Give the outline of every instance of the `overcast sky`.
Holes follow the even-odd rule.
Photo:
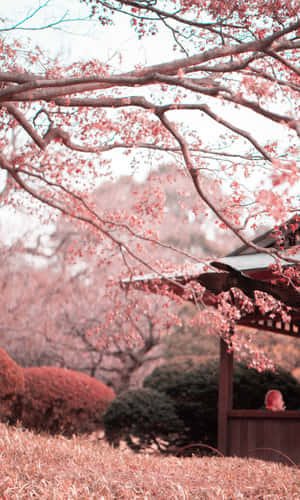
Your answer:
[[[78,0],[12,0],[1,6],[1,17],[6,19],[4,26],[9,28],[32,14],[35,10],[42,6],[36,14],[20,25],[18,31],[14,30],[11,35],[24,38],[29,37],[54,56],[59,55],[67,64],[79,59],[84,60],[95,58],[105,61],[115,57],[117,52],[122,49],[123,58],[122,62],[124,71],[131,68],[133,64],[139,63],[144,64],[150,64],[172,58],[172,49],[173,41],[169,32],[162,31],[160,37],[152,37],[139,40],[129,24],[129,17],[117,14],[113,15],[117,22],[117,27],[102,26],[98,21],[89,19],[90,9]],[[51,29],[35,30],[39,27],[42,27],[63,20]],[[120,61],[118,57],[115,62],[120,66]]]

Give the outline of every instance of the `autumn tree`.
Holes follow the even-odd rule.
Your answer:
[[[132,375],[144,364],[159,357],[152,350],[160,341],[161,334],[166,334],[172,323],[170,312],[163,318],[156,316],[158,299],[154,297],[152,301],[136,301],[137,291],[127,301],[119,286],[111,282],[107,293],[105,283],[105,272],[94,267],[83,268],[75,273],[73,267],[63,269],[47,256],[43,259],[47,261],[37,269],[35,262],[25,262],[28,255],[32,256],[33,250],[42,258],[42,248],[24,247],[21,241],[11,247],[11,253],[6,250],[6,262],[0,268],[1,284],[0,329],[2,346],[21,366],[57,366],[79,370],[107,383],[118,392],[129,387]],[[115,303],[110,303],[113,294]]]
[[[40,366],[44,365],[61,366],[86,373],[106,383],[118,393],[132,387],[140,387],[144,377],[163,361],[167,351],[173,356],[171,345],[175,340],[175,328],[181,329],[186,344],[190,318],[197,312],[193,306],[188,315],[182,313],[177,304],[152,294],[145,295],[133,290],[125,295],[119,284],[119,276],[122,271],[122,263],[106,252],[103,265],[99,265],[99,257],[85,250],[93,246],[92,235],[87,230],[77,228],[61,217],[52,233],[38,234],[34,237],[30,231],[10,246],[2,247],[3,259],[0,268],[2,300],[0,307],[0,326],[2,345],[21,366]],[[113,183],[105,182],[93,193],[94,204],[98,207],[100,199],[110,211],[114,209],[114,196],[118,199],[119,211],[134,207],[138,199],[143,199],[151,184],[161,180],[167,209],[158,228],[168,244],[175,245],[183,251],[188,252],[192,250],[203,256],[218,249],[216,243],[206,237],[206,218],[197,221],[186,214],[186,223],[181,232],[177,231],[177,215],[181,208],[182,197],[177,194],[186,192],[188,185],[187,179],[181,176],[168,185],[167,180],[169,165],[162,165],[151,178],[139,183],[124,176]],[[220,255],[227,251],[226,242],[219,242]],[[158,245],[153,251],[159,260],[161,250]],[[170,346],[165,338],[170,333]],[[195,331],[199,337],[199,329],[195,327]]]
[[[0,75],[1,141],[0,166],[8,176],[1,198],[4,204],[23,207],[45,220],[56,220],[57,214],[74,221],[79,231],[84,230],[90,234],[87,251],[102,263],[114,257],[124,262],[119,278],[151,270],[160,274],[173,267],[172,253],[180,255],[184,264],[203,261],[198,254],[189,253],[166,242],[159,228],[165,209],[165,200],[158,177],[131,208],[120,209],[117,198],[113,209],[100,202],[97,207],[91,192],[112,175],[113,157],[108,158],[107,152],[122,151],[131,164],[132,175],[146,166],[152,171],[172,157],[167,183],[183,175],[189,182],[188,212],[197,220],[200,214],[213,214],[217,226],[234,234],[238,241],[260,251],[279,255],[280,249],[272,251],[251,243],[249,234],[263,222],[280,222],[298,209],[297,187],[299,171],[297,156],[299,152],[299,70],[300,26],[298,1],[280,2],[201,2],[179,1],[175,3],[125,0],[121,3],[90,0],[91,16],[97,17],[102,28],[127,16],[138,38],[168,34],[174,39],[174,53],[166,60],[140,67],[139,61],[128,62],[132,70],[120,72],[117,65],[100,59],[74,63],[63,67],[36,48],[21,53],[19,43],[5,40],[5,20],[1,36],[2,68]],[[176,216],[178,232],[186,222],[186,208]],[[163,250],[159,262],[153,249],[158,246]],[[220,185],[226,197],[220,199]],[[209,137],[205,132],[211,128]]]
[[[21,366],[59,366],[81,371],[99,379],[112,387],[118,393],[133,385],[142,384],[141,370],[150,373],[153,363],[162,360],[164,349],[161,340],[179,320],[173,307],[168,307],[161,316],[161,310],[169,301],[152,295],[150,299],[134,290],[127,296],[119,286],[118,277],[120,270],[115,260],[104,268],[97,266],[97,261],[81,259],[80,263],[72,257],[71,246],[79,250],[80,234],[72,232],[70,227],[63,224],[50,237],[44,238],[40,235],[30,246],[20,239],[10,248],[2,247],[4,257],[0,267],[1,285],[0,326],[1,344]],[[110,280],[105,279],[109,271]]]

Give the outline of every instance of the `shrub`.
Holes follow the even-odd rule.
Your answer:
[[[234,378],[233,407],[239,409],[249,409],[262,408],[264,404],[264,398],[267,391],[272,389],[276,389],[282,392],[287,409],[294,410],[299,409],[300,405],[300,383],[291,373],[279,367],[274,372],[267,370],[262,372],[258,372],[254,369],[248,369],[246,365],[240,364],[235,367]]]
[[[22,422],[24,426],[39,431],[46,431],[52,433],[61,433],[69,436],[75,433],[81,433],[90,432],[103,427],[102,415],[110,402],[115,396],[114,392],[99,381],[82,373],[62,368],[48,367],[23,368],[25,384],[22,413]]]
[[[111,445],[119,446],[120,440],[125,440],[129,446],[136,451],[140,451],[151,447],[154,443],[161,451],[165,451],[176,442],[178,438],[184,431],[184,424],[176,414],[174,404],[171,398],[163,394],[152,389],[138,389],[125,392],[115,399],[109,406],[103,417],[106,438]]]
[[[209,361],[203,365],[195,365],[194,360],[181,358],[178,362],[174,362],[163,365],[154,370],[152,374],[144,380],[144,387],[151,388],[155,387],[157,391],[164,393],[174,401],[176,413],[184,423],[184,432],[181,436],[181,441],[177,445],[182,447],[194,443],[201,443],[215,447],[217,446],[217,409],[218,387],[218,360],[213,360]]]
[[[197,367],[191,360],[182,358],[179,362],[168,363],[155,369],[151,375],[144,380],[144,387],[158,391],[168,396],[174,402],[176,415],[184,422],[184,432],[180,435],[182,446],[200,442],[213,447],[217,447],[217,412],[219,365],[218,360],[213,360]],[[234,369],[233,388],[233,407],[237,409],[260,409],[263,405],[266,392],[270,389],[279,389],[283,393],[285,402],[288,409],[296,409],[300,407],[300,384],[291,374],[279,368],[276,373],[270,371],[260,372],[249,368],[243,364],[236,364]],[[180,440],[176,440],[179,446]]]
[[[22,368],[10,358],[4,350],[0,349],[0,419],[9,423],[15,423],[21,415],[21,400],[24,390],[24,378]]]

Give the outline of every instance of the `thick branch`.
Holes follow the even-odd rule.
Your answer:
[[[43,150],[46,148],[46,143],[39,135],[34,128],[28,121],[24,115],[17,109],[17,107],[10,103],[5,103],[5,102],[0,105],[0,107],[4,105],[7,110],[18,122],[31,137],[36,144]]]

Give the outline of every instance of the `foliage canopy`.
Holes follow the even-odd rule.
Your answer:
[[[4,204],[22,208],[47,220],[56,220],[57,213],[76,224],[76,230],[84,230],[87,254],[98,259],[100,266],[117,259],[121,263],[118,278],[150,270],[159,274],[174,269],[174,253],[178,262],[187,264],[203,261],[199,255],[180,249],[166,241],[159,228],[167,208],[161,176],[154,174],[158,165],[172,158],[164,185],[182,178],[189,180],[189,188],[179,194],[182,209],[176,216],[178,231],[188,225],[188,221],[207,217],[213,238],[216,234],[211,221],[220,229],[229,230],[238,240],[259,252],[281,255],[280,248],[272,251],[250,242],[249,234],[262,222],[280,222],[298,209],[299,153],[299,77],[300,25],[298,0],[254,2],[200,1],[183,0],[174,2],[83,0],[90,8],[91,17],[98,18],[102,28],[114,22],[118,25],[124,13],[139,37],[170,35],[174,41],[174,53],[168,59],[140,67],[137,61],[130,62],[131,70],[122,72],[115,64],[100,59],[61,65],[58,60],[53,61],[36,47],[24,52],[18,41],[12,42],[6,35],[5,19],[1,28],[0,116],[2,124],[0,134],[0,168],[7,176],[1,199]],[[137,196],[135,205],[120,209],[117,199],[113,207],[96,203],[91,192],[112,175],[107,152],[123,152],[130,161],[132,174],[147,165],[152,174],[148,177],[142,194]],[[82,249],[76,246],[69,250],[75,258],[82,255]],[[298,287],[299,279],[297,270],[290,279]],[[153,248],[159,247],[162,253],[159,262]],[[293,255],[287,255],[286,259],[293,262]],[[220,333],[223,324],[219,318]]]

